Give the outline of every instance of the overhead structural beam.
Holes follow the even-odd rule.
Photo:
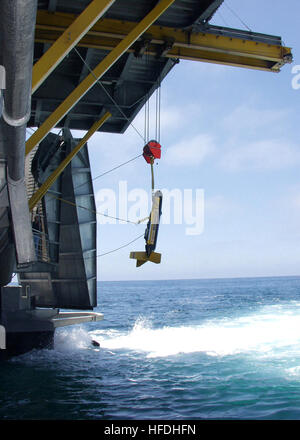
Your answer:
[[[162,55],[165,57],[201,61],[224,64],[234,66],[278,72],[283,65],[292,61],[291,49],[281,45],[281,38],[258,33],[214,26],[209,26],[204,30],[190,31],[161,26],[153,25],[147,31],[143,38],[148,41],[144,53],[156,56]],[[88,32],[78,45],[89,48],[112,50],[121,39],[125,38],[136,24],[130,22],[108,19],[102,19]],[[36,42],[53,42],[67,26],[71,19],[71,14],[59,13],[50,15],[45,11],[39,11],[37,16],[36,33]],[[129,47],[128,52],[135,52],[135,48]]]
[[[64,32],[34,65],[32,75],[32,93],[34,93],[42,83],[80,40],[108,9],[116,0],[93,0],[79,16],[66,28]]]
[[[106,112],[100,119],[94,123],[90,129],[76,146],[69,154],[61,163],[32,196],[29,201],[29,208],[31,212],[35,207],[44,196],[54,183],[64,170],[87,142],[94,133],[111,117],[111,112]]]
[[[124,39],[122,39],[95,68],[73,91],[44,122],[26,142],[26,154],[28,154],[50,131],[75,105],[105,73],[133,44],[165,11],[175,0],[161,0],[148,14],[148,15],[137,24],[134,27]]]

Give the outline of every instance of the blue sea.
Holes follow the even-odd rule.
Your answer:
[[[232,279],[107,282],[98,283],[98,311],[104,313],[104,320],[81,325],[61,328],[56,331],[54,350],[35,350],[0,364],[0,419],[23,420],[277,420],[300,420],[300,277]],[[91,340],[98,340],[100,348],[92,346]]]

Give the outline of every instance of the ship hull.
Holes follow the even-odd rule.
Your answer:
[[[6,334],[6,349],[0,350],[0,361],[8,360],[13,357],[21,355],[31,351],[35,349],[53,349],[54,345],[54,331],[35,331],[31,332],[10,332]]]

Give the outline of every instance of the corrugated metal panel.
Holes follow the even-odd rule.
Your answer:
[[[60,216],[59,263],[57,277],[52,278],[56,299],[56,306],[61,308],[84,309],[91,309],[97,305],[96,292],[96,211],[91,179],[90,168],[87,145],[81,151],[72,161],[62,176],[62,199],[72,204],[62,202]],[[73,140],[71,144],[73,149],[79,140]]]
[[[176,0],[174,4],[157,20],[157,24],[165,26],[179,27],[184,27],[191,26],[210,6],[216,4],[215,0]],[[141,20],[158,2],[157,0],[117,0],[106,13],[104,17],[114,19],[132,21],[136,22]],[[89,0],[56,0],[55,2],[51,1],[39,1],[38,4],[40,9],[47,9],[76,14],[80,13],[90,2]]]

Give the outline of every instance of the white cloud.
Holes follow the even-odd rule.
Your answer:
[[[185,138],[181,140],[177,143],[169,147],[166,152],[166,157],[165,162],[171,165],[185,166],[198,165],[204,161],[207,157],[215,152],[215,144],[213,138],[209,135],[205,134],[201,134],[190,138]]]
[[[278,198],[276,200],[277,203],[276,208],[285,211],[289,213],[289,216],[291,211],[294,215],[295,213],[300,214],[300,184],[296,184],[292,185],[289,185],[284,188],[284,193]]]
[[[165,105],[162,102],[160,112],[160,125],[161,137],[166,137],[170,135],[182,134],[182,132],[189,124],[193,125],[192,122],[194,120],[195,116],[200,117],[202,110],[200,105],[192,103],[184,106],[184,111],[181,106]],[[156,107],[155,94],[150,99],[150,106],[148,118],[149,130],[149,138],[154,140],[156,132]],[[143,107],[132,123],[144,136],[145,120],[145,111]]]
[[[220,161],[221,166],[227,170],[232,171],[249,169],[266,170],[275,170],[295,166],[299,166],[300,162],[300,146],[299,148],[295,145],[285,140],[277,139],[271,140],[267,139],[242,144],[241,146],[229,148],[223,155]]]
[[[251,103],[244,104],[236,108],[228,115],[223,119],[222,124],[223,128],[230,132],[231,136],[237,135],[243,138],[254,135],[256,138],[260,131],[264,133],[269,130],[274,135],[274,131],[281,132],[283,124],[287,119],[289,111],[284,109],[262,109],[250,102]]]
[[[176,130],[180,124],[184,123],[183,113],[179,107],[169,107],[167,108],[162,108],[161,111],[161,129],[163,130],[170,129],[174,130],[174,127]]]
[[[300,164],[300,149],[292,138],[290,131],[290,111],[287,109],[260,108],[253,98],[252,100],[237,107],[222,120],[220,127],[224,130],[222,146],[219,157],[219,164],[225,169],[229,171],[244,170],[248,169],[253,170],[277,170],[298,165]]]
[[[297,194],[292,198],[291,203],[293,207],[299,211],[300,211],[300,193],[298,194]]]
[[[216,216],[223,216],[228,213],[232,211],[236,207],[232,201],[224,197],[226,196],[220,195],[216,195],[209,197],[205,198],[204,207],[205,205],[205,214],[211,216],[215,217]]]

